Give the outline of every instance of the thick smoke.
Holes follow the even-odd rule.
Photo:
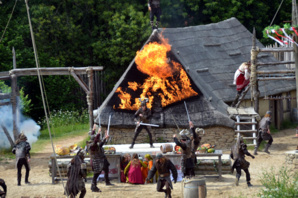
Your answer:
[[[7,105],[5,106],[0,106],[0,148],[10,148],[10,143],[1,126],[1,125],[5,126],[14,142],[13,129],[13,120],[12,109],[12,105]],[[30,118],[26,117],[21,114],[21,104],[17,109],[17,121],[18,131],[21,132],[23,131],[25,135],[26,135],[30,144],[34,143],[37,139],[40,133],[40,127],[35,121]]]

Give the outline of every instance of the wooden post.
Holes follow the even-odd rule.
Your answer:
[[[253,30],[253,34],[252,43],[253,43],[251,51],[251,75],[250,79],[251,87],[251,97],[253,98],[254,104],[254,108],[255,112],[259,113],[259,94],[257,76],[257,63],[256,65],[257,56],[259,52],[256,47],[256,36],[255,27]]]
[[[4,125],[1,125],[1,126],[9,141],[11,145],[11,149],[12,147],[13,149],[14,143],[8,131]]]
[[[297,104],[296,108],[298,108],[298,90],[297,92],[298,84],[298,49],[296,45],[292,45],[294,46],[294,51],[295,67],[296,84],[296,106]],[[298,8],[297,7],[296,0],[292,0],[292,26],[297,25],[298,23],[297,17],[296,14]],[[298,39],[296,35],[294,35],[294,39],[297,43],[298,41]]]
[[[93,76],[94,76],[93,69],[90,67],[89,66],[86,70],[87,74],[88,74],[89,86],[89,92],[87,94],[87,101],[88,105],[89,119],[90,127],[90,131],[92,131],[93,126],[94,122],[93,113],[93,87],[94,89]]]
[[[11,87],[11,100],[12,106],[13,122],[13,130],[14,140],[18,140],[17,139],[19,133],[18,132],[17,125],[16,121],[17,123],[17,95],[16,91],[17,87],[17,78],[15,74],[12,74],[11,77],[11,82],[12,80]]]

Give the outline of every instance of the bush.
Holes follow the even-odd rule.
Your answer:
[[[83,109],[81,113],[77,110],[70,111],[66,110],[67,111],[61,110],[54,110],[50,115],[50,117],[49,122],[51,127],[57,127],[70,125],[81,124],[85,124],[89,122],[89,115],[87,110]],[[37,123],[43,127],[41,128],[47,128],[47,122],[45,118],[41,119],[42,120]]]
[[[279,171],[278,173],[272,168],[266,172],[263,173],[261,180],[262,185],[266,188],[262,189],[260,193],[258,193],[258,197],[265,198],[288,198],[297,197],[298,193],[298,173],[297,171],[293,173],[283,166]]]

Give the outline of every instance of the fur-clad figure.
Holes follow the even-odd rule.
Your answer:
[[[86,164],[84,160],[85,155],[84,150],[80,150],[77,154],[71,161],[68,165],[67,168],[67,174],[68,178],[65,189],[67,196],[70,196],[70,198],[74,198],[79,192],[81,192],[79,198],[83,198],[85,196],[86,192],[85,184],[84,180],[86,179],[87,173],[87,168]]]
[[[267,141],[268,139],[268,142],[265,147],[264,152],[270,154],[269,150],[268,150],[271,145],[272,145],[273,139],[270,132],[271,116],[271,111],[267,111],[265,115],[261,120],[259,123],[258,131],[257,144],[255,147],[254,154],[255,155],[257,155],[258,148],[263,140]]]
[[[195,176],[194,168],[195,168],[196,163],[196,159],[195,152],[197,149],[199,145],[201,138],[196,133],[192,122],[190,120],[189,124],[191,133],[192,133],[192,138],[190,138],[186,135],[188,135],[188,132],[185,133],[181,132],[180,133],[181,138],[179,142],[175,134],[173,135],[174,141],[176,144],[182,148],[182,154],[181,167],[182,173],[185,175],[182,177],[190,177]],[[182,131],[187,131],[185,130],[184,130]]]
[[[165,193],[165,197],[170,198],[171,198],[171,189],[173,189],[173,186],[171,180],[170,174],[172,173],[173,179],[174,179],[174,183],[176,183],[178,174],[177,173],[176,167],[174,165],[170,160],[166,158],[160,153],[159,152],[156,156],[156,160],[151,170],[150,170],[147,178],[146,181],[149,182],[151,178],[153,178],[157,170],[159,174],[159,177],[157,183],[157,191],[159,192],[163,192]],[[163,187],[166,186],[166,188],[164,191]]]
[[[239,185],[239,181],[241,174],[241,168],[246,174],[246,179],[248,187],[250,187],[253,185],[250,183],[251,177],[250,179],[250,174],[248,169],[250,165],[250,163],[249,162],[245,160],[245,155],[250,156],[254,159],[255,157],[248,152],[247,150],[247,146],[239,136],[238,137],[236,144],[232,146],[231,151],[230,157],[234,160],[234,162],[232,166],[232,172],[233,174],[235,168],[236,170],[236,176],[235,185],[237,186]]]
[[[148,123],[151,116],[151,110],[147,108],[147,104],[148,100],[147,98],[141,102],[141,106],[137,111],[135,114],[134,119],[136,123],[135,133],[133,139],[131,146],[128,148],[132,149],[134,146],[136,140],[141,131],[144,129],[147,131],[149,137],[150,145],[151,148],[154,148],[153,144],[152,135],[150,131],[150,126],[141,125],[140,123]]]
[[[25,134],[23,132],[19,134],[19,135],[12,150],[13,154],[17,155],[16,156],[16,166],[18,171],[17,174],[18,186],[22,185],[21,184],[21,175],[22,177],[21,170],[23,165],[25,166],[26,170],[25,178],[25,182],[26,184],[30,184],[30,182],[28,181],[30,169],[29,165],[30,159],[30,152],[31,148],[29,143],[27,142],[27,138]]]
[[[109,168],[110,164],[107,159],[104,152],[103,146],[106,142],[109,137],[109,135],[107,135],[107,130],[105,133],[105,137],[102,141],[101,139],[100,141],[101,129],[100,127],[97,134],[95,134],[96,125],[94,125],[93,130],[91,134],[91,140],[89,144],[88,145],[88,150],[91,157],[91,163],[92,169],[94,173],[92,181],[91,188],[92,192],[101,192],[101,191],[97,186],[97,179],[103,170],[104,172],[104,176],[106,185],[114,185],[112,184],[111,184],[108,176],[109,172]]]

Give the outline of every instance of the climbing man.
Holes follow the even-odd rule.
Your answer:
[[[233,102],[231,106],[233,107],[237,104],[238,100],[241,95],[241,94],[245,89],[249,83],[250,81],[250,68],[251,64],[249,60],[248,62],[246,62],[242,63],[236,71],[234,75],[234,79],[233,84],[237,85],[236,86],[237,93],[236,97]]]

